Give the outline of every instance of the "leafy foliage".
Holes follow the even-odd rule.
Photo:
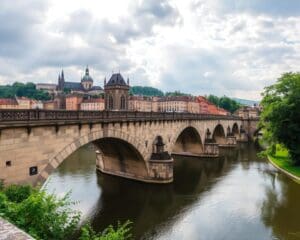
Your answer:
[[[80,214],[69,207],[74,203],[70,203],[68,194],[64,197],[60,199],[54,195],[48,194],[43,190],[38,190],[28,186],[17,186],[13,185],[0,191],[0,216],[5,218],[37,239],[64,239],[72,234],[76,228],[80,219]]]
[[[300,166],[293,166],[291,162],[291,159],[289,158],[287,149],[286,149],[282,146],[278,144],[276,146],[275,154],[271,155],[268,155],[269,159],[278,166],[283,169],[298,177],[300,177]]]
[[[11,85],[0,86],[0,98],[13,98],[14,96],[23,97],[21,96],[26,97],[38,100],[48,100],[50,99],[50,95],[48,93],[41,90],[37,90],[35,84],[30,82],[25,84],[24,83],[16,82]]]
[[[102,232],[101,233],[97,233],[93,230],[89,224],[88,224],[81,228],[82,233],[80,239],[81,240],[125,240],[132,239],[132,236],[130,232],[130,226],[128,226],[132,223],[129,221],[127,221],[123,224],[118,223],[116,230],[115,228],[111,225]]]
[[[175,91],[173,92],[167,92],[166,91],[165,96],[171,96],[169,97],[178,96],[191,96],[191,94],[183,93],[179,91]]]
[[[278,143],[286,147],[292,160],[295,165],[300,165],[300,73],[285,73],[279,78],[275,84],[265,88],[263,95],[262,105],[263,109],[261,116],[260,126],[262,126],[264,130],[264,139],[269,145],[269,150],[270,154],[274,155],[276,151],[276,144]]]
[[[25,231],[36,239],[54,239],[56,240],[65,239],[71,236],[75,231],[78,225],[80,218],[80,213],[71,209],[71,207],[74,203],[70,202],[69,198],[69,194],[67,194],[62,198],[58,198],[52,194],[48,194],[43,190],[39,190],[30,186],[24,186],[12,185],[5,188],[0,180],[0,216],[8,220]],[[80,240],[127,240],[132,238],[130,223],[132,222],[128,221],[123,224],[118,223],[117,228],[110,226],[100,233],[96,233],[89,224],[82,227]]]
[[[4,189],[4,192],[7,197],[9,201],[17,203],[19,203],[28,198],[32,192],[32,188],[30,186],[26,185],[22,186],[12,185]]]
[[[222,108],[232,113],[234,112],[241,107],[241,104],[240,104],[236,101],[226,96],[220,97],[220,98],[216,96],[212,95],[209,95],[207,98],[209,101],[217,106]]]
[[[133,95],[152,96],[162,96],[165,94],[162,91],[156,88],[144,86],[134,86],[130,88],[130,94]]]

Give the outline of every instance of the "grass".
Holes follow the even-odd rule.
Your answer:
[[[293,166],[289,157],[288,150],[278,145],[277,147],[276,145],[276,154],[272,156],[269,156],[269,159],[279,167],[283,169],[296,176],[296,177],[300,177],[300,166]]]

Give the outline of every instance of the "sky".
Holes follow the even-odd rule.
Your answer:
[[[205,95],[209,94],[259,100],[264,87],[273,83],[285,72],[300,72],[300,0],[152,0],[31,0],[0,0],[0,84],[10,84],[16,81],[40,83],[56,83],[60,70],[64,69],[66,81],[80,81],[87,64],[95,85],[103,86],[105,76],[108,80],[113,72],[119,72],[134,85],[153,86],[168,92],[178,90],[196,95]]]

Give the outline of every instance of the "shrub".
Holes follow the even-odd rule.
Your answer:
[[[71,209],[70,207],[73,203],[69,199],[69,194],[67,194],[62,198],[58,198],[52,194],[48,194],[43,190],[38,190],[28,186],[11,186],[5,189],[0,194],[0,214],[5,218],[37,239],[54,239],[56,240],[65,239],[69,236],[76,230],[80,217],[80,213]]]
[[[7,197],[9,201],[19,203],[28,198],[32,192],[32,187],[31,187],[27,185],[23,186],[12,185],[4,189],[4,192]]]
[[[132,239],[132,235],[130,232],[131,228],[129,225],[132,223],[129,221],[127,221],[123,224],[118,223],[116,230],[112,225],[111,225],[102,232],[97,234],[95,232],[90,225],[91,224],[86,224],[85,226],[81,228],[82,234],[81,232],[80,240],[125,240]]]

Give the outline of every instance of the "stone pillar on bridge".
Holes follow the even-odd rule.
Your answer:
[[[227,136],[226,139],[226,145],[224,146],[229,147],[235,147],[237,144],[237,140],[235,136]]]
[[[105,160],[104,162],[105,157],[99,148],[95,144],[96,150],[96,166],[99,171],[105,173],[109,174],[123,177],[140,181],[154,183],[169,183],[173,181],[173,159],[170,154],[166,151],[164,151],[164,144],[161,137],[158,137],[153,145],[153,151],[151,155],[150,159],[146,160],[147,170],[144,174],[140,171],[135,173],[129,173],[125,171],[121,171],[116,168],[108,169],[105,165]]]
[[[235,147],[237,144],[237,140],[230,128],[231,127],[228,127],[227,132],[226,141],[226,145],[225,143],[224,147]]]
[[[237,140],[240,142],[248,142],[249,140],[247,133],[243,126],[241,126],[240,129],[240,138]]]
[[[204,144],[204,155],[208,157],[218,157],[219,155],[219,145],[213,141],[211,132],[207,128],[206,136]]]
[[[173,159],[170,154],[166,151],[164,149],[165,143],[164,145],[162,137],[158,136],[155,140],[153,146],[153,152],[149,161],[148,168],[149,166],[149,171],[148,171],[150,179],[151,179],[155,182],[159,182],[163,183],[168,182],[172,182],[173,180]]]

